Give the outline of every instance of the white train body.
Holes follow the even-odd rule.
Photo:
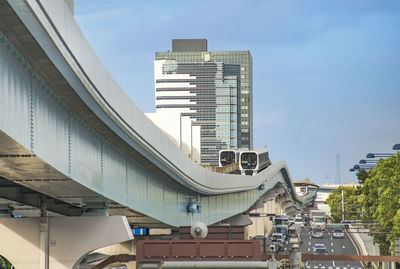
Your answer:
[[[255,175],[267,167],[271,164],[271,162],[269,158],[269,154],[268,150],[264,149],[255,149],[253,150],[245,150],[240,152],[239,159],[239,171],[240,169],[242,175]]]

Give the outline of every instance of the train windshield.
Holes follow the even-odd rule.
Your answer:
[[[220,153],[220,157],[221,165],[224,166],[235,162],[235,152],[231,151],[224,151]]]
[[[242,153],[241,156],[241,165],[243,169],[255,169],[257,165],[257,157],[256,153]]]

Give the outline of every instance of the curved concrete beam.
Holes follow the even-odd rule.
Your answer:
[[[144,204],[138,207],[138,203],[131,202],[125,189],[119,188],[114,192],[106,192],[102,186],[106,183],[113,184],[105,181],[90,185],[77,174],[72,175],[69,167],[63,162],[53,164],[55,169],[61,174],[71,176],[68,180],[73,181],[84,186],[99,197],[105,200],[111,200],[172,225],[208,218],[206,222],[210,224],[246,210],[267,192],[276,188],[278,192],[289,196],[297,208],[309,203],[310,197],[298,197],[294,190],[286,163],[282,159],[253,177],[237,175],[218,174],[204,169],[186,157],[164,134],[160,129],[151,122],[119,87],[94,53],[69,10],[65,6],[64,1],[41,1],[7,0],[1,11],[10,10],[8,16],[0,16],[2,22],[0,30],[5,31],[7,37],[11,38],[17,48],[29,61],[39,76],[44,77],[63,106],[72,109],[70,113],[83,125],[88,125],[96,136],[103,136],[116,152],[121,152],[142,166],[138,170],[146,172],[138,173],[147,183],[149,173],[155,174],[154,181],[161,179],[177,188],[179,193],[167,193],[168,196],[179,200],[167,205],[159,201],[153,205]],[[209,206],[209,210],[199,215],[188,215],[185,208],[186,196],[197,196]],[[223,199],[224,203],[232,203],[230,211],[221,213],[213,206]],[[54,189],[29,183],[31,188],[40,191],[47,191],[50,197],[55,194],[48,192]],[[174,210],[175,216],[156,215],[153,209],[163,212]],[[164,185],[141,200],[149,200],[150,196],[162,192]],[[36,157],[51,163],[51,157],[44,154]],[[26,148],[30,148],[29,140],[16,141]],[[237,201],[236,194],[243,195],[243,200]],[[118,172],[126,173],[126,168],[122,167]],[[127,179],[125,187],[133,183]],[[7,29],[6,24],[12,25],[12,29]],[[17,27],[19,32],[12,32]],[[22,180],[20,184],[28,184]],[[154,182],[148,181],[147,186]]]
[[[87,41],[75,20],[69,9],[64,9],[64,1],[34,1],[8,0],[11,6],[22,20],[32,35],[42,48],[46,48],[46,52],[49,59],[63,76],[66,82],[71,87],[66,87],[60,95],[63,100],[73,107],[69,100],[62,96],[69,96],[67,92],[75,96],[79,96],[83,103],[78,105],[86,105],[101,124],[114,132],[118,136],[109,136],[110,141],[116,144],[126,143],[142,155],[136,158],[146,158],[156,165],[153,169],[159,169],[184,186],[196,192],[211,195],[249,190],[254,189],[263,183],[270,174],[270,169],[252,177],[252,180],[246,180],[247,176],[221,174],[215,173],[201,167],[185,156],[158,127],[153,124],[119,86],[104,67]],[[278,169],[288,170],[285,162],[281,161]],[[80,110],[77,106],[78,116]],[[87,118],[86,114],[81,116]]]

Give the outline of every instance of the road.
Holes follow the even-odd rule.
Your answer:
[[[357,251],[350,238],[346,231],[343,239],[338,239],[332,238],[332,234],[331,230],[325,231],[323,237],[324,238],[311,238],[311,231],[308,226],[302,229],[301,234],[302,244],[301,242],[299,250],[303,253],[313,253],[313,246],[316,244],[323,244],[326,246],[328,254],[341,255],[339,254],[348,255],[358,255]],[[339,268],[354,269],[363,268],[363,266],[360,262],[348,261],[307,261],[305,264],[305,268],[312,269],[316,268],[327,269]],[[289,245],[286,245],[284,251],[279,253],[288,254]],[[270,243],[268,239],[267,244],[268,250]]]
[[[346,232],[343,239],[338,239],[332,238],[332,234],[331,231],[325,231],[323,238],[311,238],[311,231],[307,228],[302,229],[301,237],[303,242],[300,246],[300,251],[304,253],[313,253],[313,246],[316,244],[323,244],[327,247],[328,254],[333,254],[338,255],[342,254],[347,255],[358,255],[357,251],[352,242],[348,234]],[[305,268],[345,268],[350,269],[361,268],[363,267],[360,262],[348,261],[309,261],[305,263]]]

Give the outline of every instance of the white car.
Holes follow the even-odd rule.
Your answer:
[[[295,220],[295,224],[298,224],[302,227],[304,227],[304,220],[300,217],[296,217]]]
[[[344,233],[343,229],[339,228],[334,228],[332,234],[332,238],[344,238]]]
[[[323,230],[320,228],[314,228],[312,231],[312,237],[315,238],[323,238]]]
[[[315,244],[315,247],[314,245],[313,250],[314,254],[325,254],[329,253],[327,251],[327,249],[324,244]]]
[[[285,238],[283,234],[281,233],[273,233],[271,237],[271,241],[279,241],[283,244],[285,242]]]

